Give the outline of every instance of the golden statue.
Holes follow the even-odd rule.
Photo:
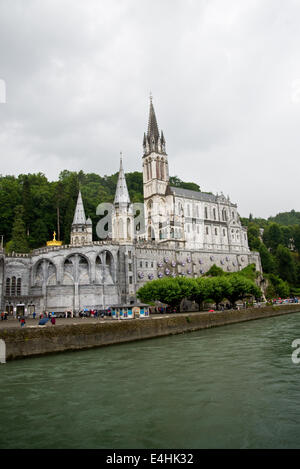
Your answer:
[[[53,240],[47,242],[47,246],[60,246],[62,245],[62,241],[60,241],[56,240],[56,233],[54,230],[53,235]]]

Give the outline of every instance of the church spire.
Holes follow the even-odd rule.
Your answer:
[[[86,223],[86,218],[83,204],[82,197],[80,189],[79,191],[78,198],[73,220],[73,225],[85,225]]]
[[[153,137],[156,143],[159,137],[159,132],[156,117],[152,100],[152,95],[150,95],[150,107],[149,111],[148,128],[147,136],[151,143]]]
[[[150,105],[149,110],[148,127],[147,134],[144,134],[143,142],[144,156],[154,151],[155,153],[165,154],[165,141],[163,135],[159,131],[155,112],[152,100],[152,96],[150,93]]]
[[[130,204],[130,199],[128,191],[127,186],[125,175],[123,168],[122,158],[122,154],[121,152],[120,161],[120,166],[117,185],[115,195],[114,204]]]

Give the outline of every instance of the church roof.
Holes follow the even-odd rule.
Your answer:
[[[230,202],[223,196],[220,196],[203,192],[194,191],[189,189],[186,189],[174,186],[168,186],[167,193],[175,196],[180,197],[197,200],[207,202],[211,202],[215,203],[225,201],[228,203],[232,206],[236,206],[237,205]]]
[[[130,199],[129,195],[126,181],[122,163],[122,158],[120,158],[120,166],[117,185],[115,195],[114,204],[130,204]]]
[[[79,191],[78,198],[73,220],[73,225],[76,224],[80,225],[82,224],[86,224],[86,218],[83,203],[80,189]]]
[[[186,198],[200,200],[198,201],[216,202],[217,198],[215,195],[196,191],[191,190],[173,186],[169,186],[170,193],[174,195],[175,196]]]

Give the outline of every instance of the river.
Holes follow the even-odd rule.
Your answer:
[[[0,365],[0,448],[133,448],[137,449],[146,448],[300,448],[300,365],[292,362],[292,342],[300,336],[300,313],[297,313],[173,336],[105,347],[86,351],[71,352],[13,361]]]

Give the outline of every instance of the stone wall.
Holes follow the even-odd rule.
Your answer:
[[[251,308],[244,310],[237,310],[209,313],[194,313],[170,315],[162,317],[153,317],[145,319],[124,320],[86,324],[38,327],[21,329],[9,328],[0,330],[0,339],[5,340],[6,350],[6,360],[67,351],[85,349],[126,342],[194,331],[202,329],[246,321],[293,313],[300,312],[300,305],[284,305],[282,306],[272,306],[261,308]]]

